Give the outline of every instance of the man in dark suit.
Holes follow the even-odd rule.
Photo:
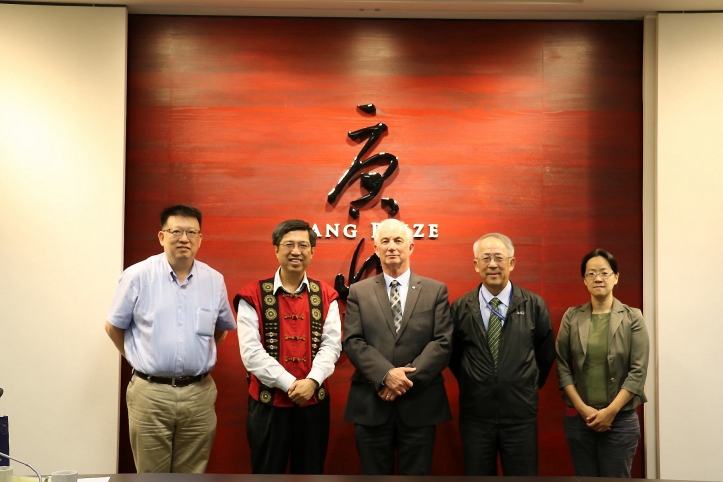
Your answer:
[[[396,449],[399,475],[430,475],[436,424],[451,420],[451,414],[441,372],[449,362],[453,326],[450,318],[447,289],[443,283],[410,272],[410,256],[414,248],[412,232],[406,225],[396,219],[387,219],[380,224],[374,237],[375,251],[381,261],[383,274],[352,285],[349,293],[345,324],[344,350],[355,367],[344,418],[355,423],[356,439],[363,475],[394,475],[394,454]]]
[[[474,267],[482,279],[482,284],[454,302],[451,311],[455,328],[451,369],[458,380],[460,392],[460,430],[464,451],[465,475],[497,476],[497,456],[499,452],[504,476],[532,476],[538,474],[537,415],[538,391],[544,384],[555,358],[554,337],[546,304],[541,297],[510,282],[508,277],[515,266],[514,246],[508,237],[498,233],[490,233],[480,238],[474,245]]]

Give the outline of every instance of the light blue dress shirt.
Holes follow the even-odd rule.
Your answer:
[[[189,278],[180,284],[163,252],[127,268],[121,276],[107,319],[112,325],[125,330],[124,345],[125,355],[130,365],[139,371],[154,376],[175,377],[192,376],[210,372],[216,364],[217,353],[214,335],[214,330],[233,330],[236,326],[229,304],[223,275],[203,263],[195,259]]]
[[[487,304],[495,297],[501,301],[497,309],[500,314],[506,317],[512,293],[512,283],[508,281],[508,282],[504,289],[496,296],[491,294],[483,284],[481,287],[479,293],[479,301],[485,330],[488,330],[489,319],[491,312]],[[504,318],[501,322],[501,326],[504,326],[505,321]]]

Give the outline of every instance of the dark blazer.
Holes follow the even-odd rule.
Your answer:
[[[389,421],[395,412],[405,425],[418,427],[432,425],[451,420],[451,414],[441,371],[447,366],[450,355],[453,327],[450,316],[447,289],[443,283],[411,273],[410,283],[400,330],[396,333],[383,274],[351,285],[344,323],[344,349],[356,370],[353,374],[344,419],[362,425],[377,426]],[[406,375],[415,384],[409,391],[392,402],[383,401],[378,395],[383,378],[390,369],[404,366],[416,367],[416,371]]]
[[[624,304],[614,298],[611,310],[608,339],[608,360],[609,378],[607,382],[607,393],[609,401],[613,400],[622,388],[635,395],[621,410],[629,410],[647,401],[644,391],[649,355],[649,338],[641,311]],[[556,344],[558,385],[560,389],[568,385],[574,384],[582,400],[587,404],[587,391],[582,371],[586,357],[592,310],[591,302],[568,309],[562,320]]]
[[[513,293],[501,333],[497,371],[488,344],[479,302],[479,286],[455,301],[450,309],[455,327],[452,359],[449,367],[459,381],[460,420],[474,420],[487,423],[527,423],[536,421],[538,402],[538,392],[544,385],[555,359],[554,335],[547,307],[543,298],[513,283]]]

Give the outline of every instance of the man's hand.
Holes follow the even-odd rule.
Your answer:
[[[389,402],[394,401],[397,397],[397,395],[385,386],[378,393],[380,397],[384,400]]]
[[[605,432],[609,430],[617,412],[609,407],[600,410],[585,419],[588,427],[597,432]]]
[[[318,387],[317,381],[307,378],[305,379],[298,379],[292,383],[287,393],[292,401],[296,404],[300,405],[305,403],[313,396],[315,391]]]
[[[406,393],[413,386],[413,382],[407,378],[406,374],[416,371],[416,368],[410,367],[398,367],[389,370],[384,380],[384,386],[397,396],[400,396]]]

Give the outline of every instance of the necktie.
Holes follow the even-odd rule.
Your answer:
[[[393,318],[394,323],[396,331],[398,332],[401,326],[402,316],[402,308],[400,295],[398,287],[400,283],[396,280],[393,280],[391,284],[390,295],[390,299]]]
[[[499,350],[499,346],[501,331],[501,320],[493,310],[490,314],[488,326],[488,345],[494,361],[495,367],[497,369]],[[501,302],[502,301],[495,297],[490,301],[490,305],[496,310]]]

